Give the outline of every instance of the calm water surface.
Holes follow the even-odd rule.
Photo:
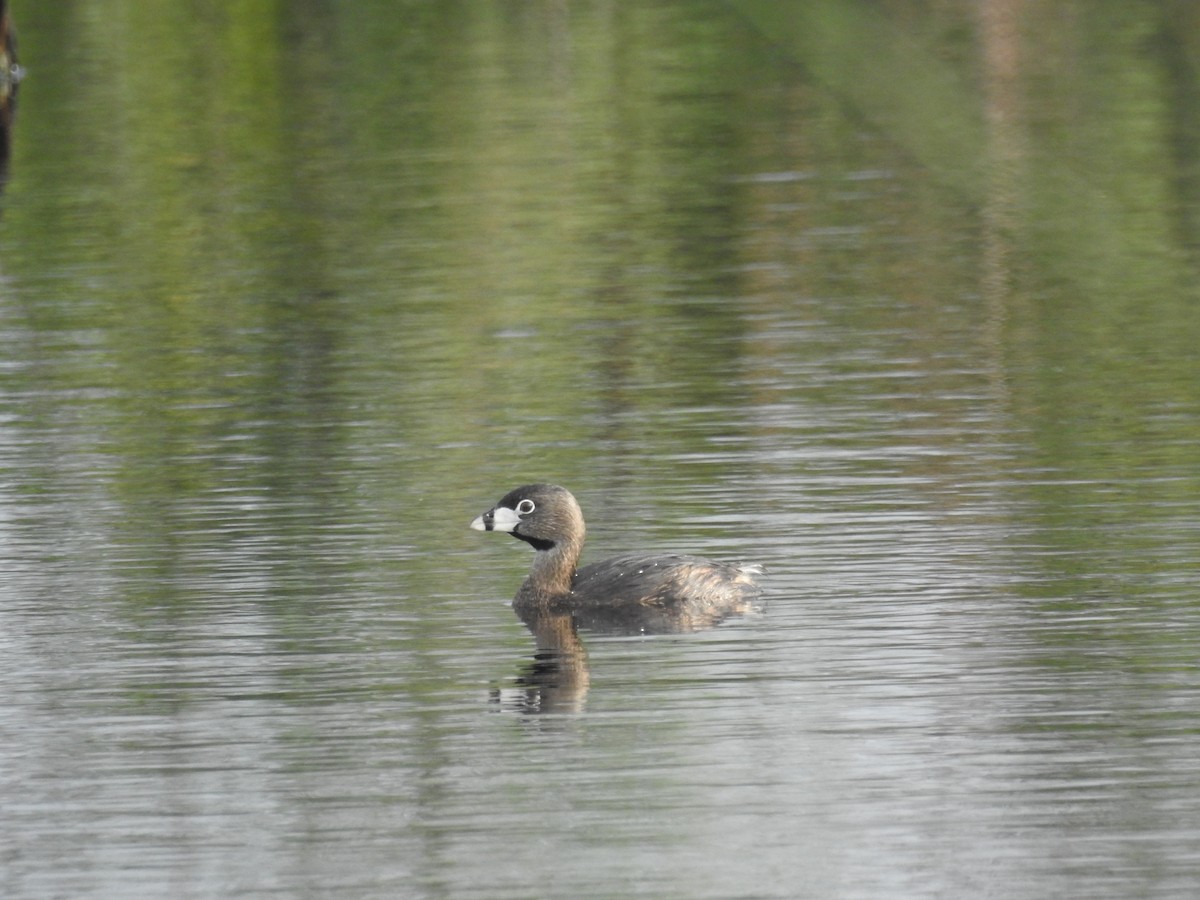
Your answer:
[[[14,5],[25,68],[0,225],[0,858],[5,897],[430,897],[1193,898],[1200,890],[1200,456],[1200,278],[1200,53],[1188,15],[1119,4],[810,4],[403,4],[348,4],[236,5],[218,15],[170,17],[118,3]],[[588,558],[629,549],[688,550],[767,566],[765,611],[703,633],[662,637],[592,635],[554,665],[507,606],[530,560],[525,546],[466,526],[511,487],[535,478],[568,484],[589,518]]]

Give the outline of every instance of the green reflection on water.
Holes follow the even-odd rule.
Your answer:
[[[1199,481],[1190,462],[1200,428],[1194,353],[1200,333],[1195,293],[1196,43],[1183,18],[1150,6],[1054,4],[1018,22],[1015,77],[987,62],[991,36],[966,6],[734,4],[742,19],[715,4],[447,5],[241,3],[202,15],[115,3],[30,9],[22,18],[29,68],[1,234],[8,326],[28,340],[6,386],[20,397],[18,422],[75,462],[37,471],[35,483],[67,477],[66,495],[95,480],[114,505],[96,504],[100,524],[171,568],[170,542],[236,542],[247,507],[277,530],[284,562],[329,539],[331,523],[356,523],[375,545],[436,552],[444,539],[405,515],[419,494],[450,518],[519,477],[547,476],[594,486],[635,483],[648,498],[675,479],[714,483],[763,471],[794,481],[812,472],[807,458],[765,465],[753,451],[771,425],[746,411],[780,400],[822,417],[853,407],[818,443],[869,452],[892,439],[873,416],[930,416],[943,449],[965,407],[947,395],[968,388],[982,431],[1016,446],[996,473],[1033,530],[1084,569],[1120,553],[1134,572],[1177,563]],[[888,371],[916,378],[901,395],[884,387]],[[347,579],[368,562],[342,560],[334,574]],[[682,472],[671,460],[690,453],[701,459]]]

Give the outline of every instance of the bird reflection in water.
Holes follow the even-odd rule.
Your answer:
[[[583,711],[590,682],[590,674],[586,650],[571,615],[563,613],[538,613],[521,617],[534,636],[536,648],[531,661],[524,664],[512,687],[493,689],[491,699],[503,709],[532,714],[553,713],[575,713]]]
[[[691,555],[642,553],[624,554],[582,567],[578,565],[587,529],[575,496],[558,484],[536,483],[516,488],[470,523],[474,530],[505,533],[530,545],[535,550],[531,569],[512,602],[514,610],[535,636],[538,652],[517,681],[516,699],[510,705],[532,712],[581,711],[589,682],[587,656],[576,628],[612,634],[681,633],[711,628],[728,618],[752,612],[759,608],[759,566],[720,562]],[[497,691],[492,697],[503,704],[508,693]]]

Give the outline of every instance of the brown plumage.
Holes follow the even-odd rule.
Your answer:
[[[755,610],[760,593],[756,580],[760,567],[722,563],[700,557],[674,554],[626,554],[578,568],[586,531],[581,509],[569,490],[554,484],[529,484],[512,491],[470,524],[477,530],[503,531],[531,545],[535,551],[531,570],[516,594],[513,607],[525,620],[542,615],[569,613],[576,623],[590,629],[625,633],[690,631],[710,627],[730,616]]]

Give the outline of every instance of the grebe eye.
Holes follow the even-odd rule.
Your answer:
[[[523,499],[518,504],[515,511],[521,516],[527,515],[533,512],[535,508],[535,505],[533,501],[528,499]]]

